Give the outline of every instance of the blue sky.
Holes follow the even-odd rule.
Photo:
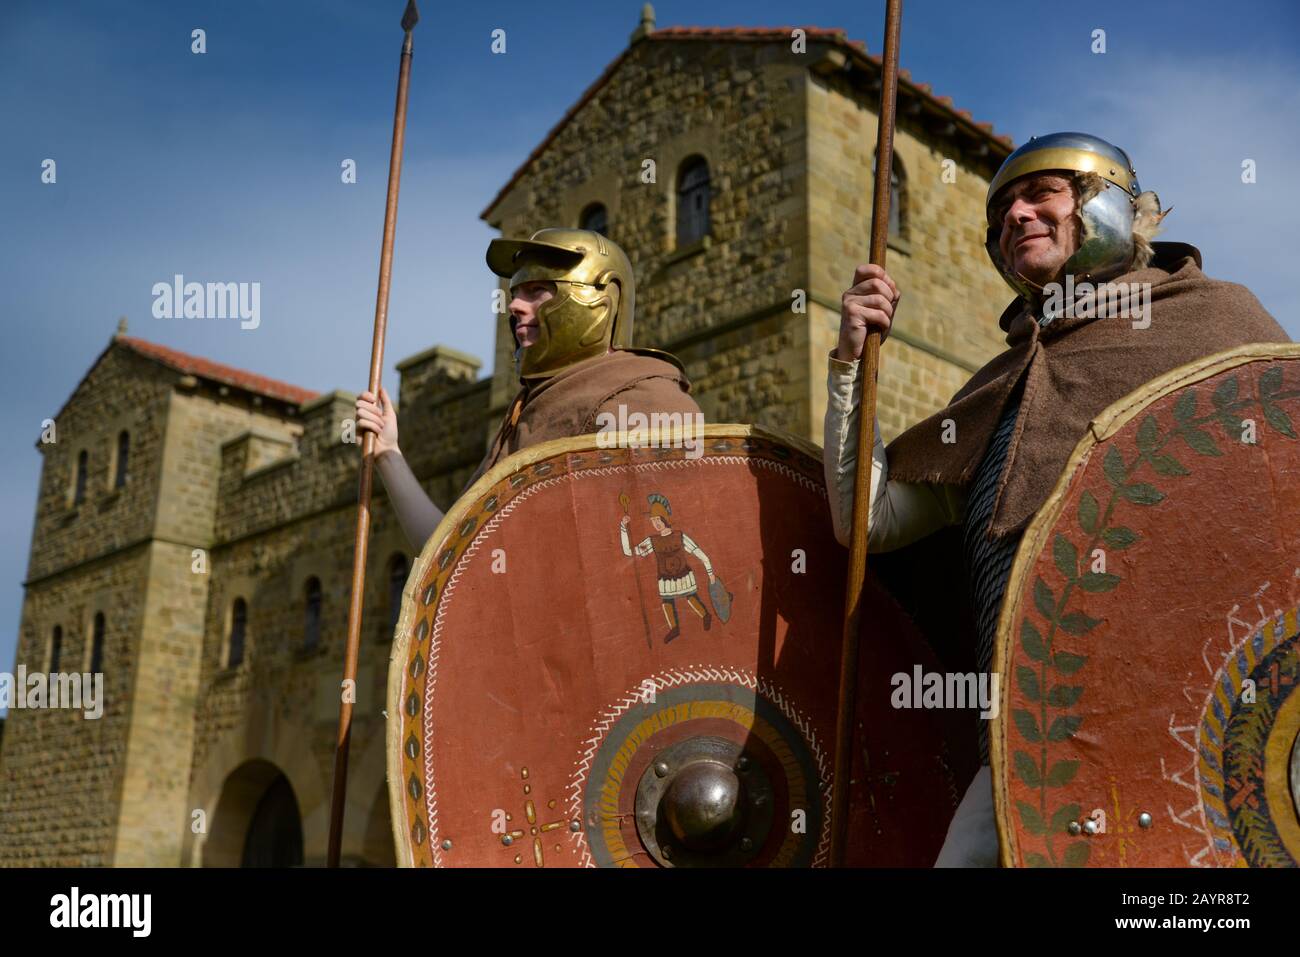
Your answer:
[[[126,314],[132,334],[319,390],[365,386],[403,0],[199,0],[73,2],[6,0],[0,6],[0,285],[6,345],[0,356],[15,444],[0,471],[0,671],[12,665],[40,466],[34,444],[41,420],[57,411]],[[1210,275],[1248,284],[1293,336],[1300,340],[1300,299],[1291,280],[1300,198],[1300,5],[1292,2],[943,2],[905,3],[901,61],[915,78],[1015,139],[1060,129],[1088,129],[1129,149],[1144,185],[1173,207],[1165,237],[1198,244]],[[491,354],[490,276],[481,257],[492,232],[477,215],[554,123],[627,42],[640,17],[640,2],[435,4],[427,0],[416,40],[384,381],[396,382],[392,363],[438,342],[485,357]],[[748,2],[655,4],[658,26],[839,26],[879,53],[884,2]],[[262,285],[261,326],[152,319],[151,287],[178,272],[202,281],[258,281]],[[349,157],[358,163],[358,184],[340,184],[340,163]],[[493,28],[506,29],[507,54],[493,56],[488,45]],[[44,158],[57,160],[58,183],[39,182]],[[207,54],[191,54],[191,30],[207,31]],[[1241,161],[1256,160],[1258,182],[1240,183]],[[1089,51],[1094,29],[1106,30],[1107,53]]]

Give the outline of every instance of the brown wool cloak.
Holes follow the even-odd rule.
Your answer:
[[[1243,286],[1205,277],[1198,249],[1182,243],[1155,243],[1153,264],[1111,280],[1116,283],[1150,283],[1150,327],[1135,330],[1131,318],[1056,317],[1043,329],[1023,299],[1010,305],[999,320],[1009,348],[981,368],[944,408],[897,437],[887,448],[890,479],[967,485],[972,479],[1009,397],[1024,376],[1024,393],[1001,478],[990,533],[995,537],[1023,531],[1058,482],[1069,456],[1095,416],[1154,377],[1196,359],[1248,343],[1292,341],[1251,292]],[[956,441],[947,445],[940,440],[945,418],[954,420]]]
[[[548,440],[585,435],[598,431],[597,416],[605,411],[617,416],[621,404],[627,413],[694,414],[701,411],[690,394],[690,381],[675,365],[657,356],[624,350],[618,350],[577,363],[536,384],[522,388],[513,401],[482,463],[466,485],[466,489],[501,460],[519,450]]]
[[[948,407],[899,436],[887,449],[890,478],[968,484],[983,455],[1005,404],[1018,381],[1027,374],[1021,408],[995,505],[993,534],[1021,533],[1055,486],[1069,456],[1096,415],[1155,376],[1200,357],[1252,342],[1286,342],[1290,339],[1245,287],[1209,279],[1200,271],[1200,252],[1184,244],[1156,243],[1153,265],[1114,280],[1151,282],[1151,327],[1133,330],[1130,319],[1057,318],[1042,330],[1021,301],[1012,304],[999,320],[1010,348],[983,367],[954,397]],[[974,613],[963,556],[963,526],[952,525],[894,552],[870,555],[870,566],[923,632],[948,672],[976,671]],[[940,440],[941,421],[950,416],[957,422],[956,444],[944,445]],[[976,719],[971,719],[969,741],[974,744]]]

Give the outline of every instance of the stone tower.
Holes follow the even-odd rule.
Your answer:
[[[37,446],[44,458],[27,575],[17,658],[29,671],[100,672],[104,675],[104,712],[96,721],[69,710],[11,710],[0,784],[0,861],[9,864],[80,865],[150,865],[177,862],[189,815],[188,790],[218,497],[220,442],[235,430],[256,430],[289,443],[302,431],[294,412],[312,393],[166,350],[119,333],[86,374]]]
[[[881,63],[837,29],[655,28],[649,5],[629,45],[581,96],[484,210],[482,218],[507,236],[526,236],[545,226],[596,226],[625,249],[638,277],[636,341],[673,352],[682,358],[707,422],[760,422],[821,442],[828,354],[837,340],[841,295],[868,254]],[[881,361],[878,414],[885,440],[942,407],[976,370],[1005,346],[996,320],[1012,297],[984,251],[984,199],[989,181],[1012,145],[901,71],[893,173],[896,184],[888,268],[905,292]],[[498,321],[491,404],[495,419],[514,395],[509,326]]]

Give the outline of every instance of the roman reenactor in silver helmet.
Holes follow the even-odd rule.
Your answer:
[[[632,266],[624,251],[607,236],[588,230],[546,227],[526,239],[494,239],[487,248],[487,264],[494,273],[509,280],[509,320],[520,386],[482,462],[466,483],[466,488],[511,453],[545,441],[597,432],[602,414],[624,423],[633,415],[677,417],[700,414],[681,363],[668,352],[633,346],[635,282]],[[400,452],[395,408],[385,389],[377,397],[365,391],[356,398],[357,428],[376,432],[376,463],[405,534],[418,551],[442,521],[443,513],[429,498]]]
[[[1043,285],[1021,271],[1021,255],[1028,255],[1021,233],[1003,230],[1003,222],[1016,191],[1003,189],[1021,182],[1020,192],[1047,181],[1043,177],[1057,174],[1071,181],[1078,234],[1074,250],[1057,273],[1074,275],[1077,282],[1106,280],[1148,264],[1154,252],[1150,241],[1164,216],[1157,193],[1141,191],[1132,162],[1123,150],[1096,137],[1077,133],[1057,133],[1034,138],[1008,156],[989,186],[986,198],[988,224],[985,247],[996,268],[1013,290],[1030,301],[1043,293]],[[1003,246],[1015,239],[1015,247],[1004,251]]]
[[[1141,191],[1135,166],[1126,151],[1094,135],[1066,132],[1035,137],[1008,156],[988,187],[985,247],[994,266],[1018,296],[998,319],[1008,347],[971,377],[945,407],[884,446],[878,424],[871,461],[869,547],[873,553],[896,552],[877,562],[882,575],[949,661],[989,672],[1007,578],[1021,535],[1058,480],[1073,449],[1096,414],[1158,375],[1197,359],[1250,342],[1289,342],[1288,336],[1246,288],[1205,276],[1200,252],[1192,245],[1153,241],[1166,215],[1155,193]],[[887,337],[902,291],[879,265],[859,266],[843,298],[839,342],[829,358],[824,444],[826,479],[837,536],[847,545],[857,461],[857,374],[868,329]],[[978,730],[983,764],[954,817],[936,866],[995,866],[998,854],[985,723]],[[958,321],[982,321],[973,314]]]

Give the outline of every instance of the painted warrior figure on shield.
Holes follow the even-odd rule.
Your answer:
[[[717,581],[710,559],[688,535],[671,526],[671,505],[665,496],[655,493],[648,496],[650,507],[648,514],[655,533],[645,538],[634,547],[630,545],[628,530],[631,515],[625,514],[620,521],[620,536],[623,553],[629,557],[644,557],[654,554],[657,563],[658,589],[669,630],[663,640],[666,645],[680,635],[680,624],[675,603],[676,598],[683,598],[691,609],[701,618],[705,632],[711,628],[713,616],[700,601],[695,576],[685,556],[692,555],[702,563],[711,584]]]
[[[883,447],[878,426],[871,461],[868,547],[873,554],[907,548],[872,563],[928,633],[951,671],[991,671],[998,619],[1012,561],[1025,528],[1051,492],[1092,417],[1158,375],[1208,355],[1249,343],[1290,341],[1284,331],[1245,287],[1205,277],[1199,250],[1186,244],[1152,242],[1165,215],[1155,193],[1142,191],[1127,153],[1098,137],[1079,133],[1057,133],[1032,139],[1008,156],[987,190],[987,251],[995,267],[1018,296],[999,319],[1009,347],[975,374],[944,408]],[[887,336],[900,296],[899,287],[882,267],[864,264],[843,296],[839,344],[830,357],[824,440],[826,481],[837,537],[847,544],[857,463],[857,377],[869,327]],[[955,814],[936,866],[993,866],[998,854],[987,743],[987,725],[980,721],[981,767]],[[1112,315],[1099,308],[1104,283],[1140,289],[1146,315]]]
[[[678,359],[664,351],[633,347],[635,285],[632,267],[622,248],[598,232],[547,227],[527,239],[495,239],[489,245],[486,259],[491,271],[510,280],[509,322],[516,345],[515,359],[521,386],[484,458],[465,488],[510,454],[543,441],[594,433],[598,416],[607,413],[624,422],[630,414],[693,415],[701,411],[689,394],[691,386]],[[378,397],[363,391],[355,401],[358,429],[376,433],[375,460],[405,534],[417,551],[434,531],[444,515],[428,497],[399,450],[396,411],[385,389]]]

